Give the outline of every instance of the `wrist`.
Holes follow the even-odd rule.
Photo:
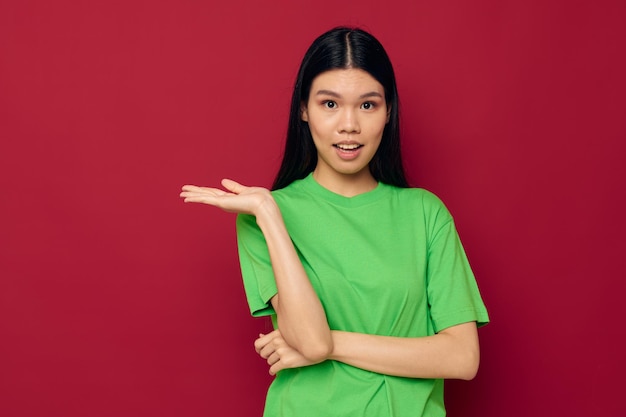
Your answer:
[[[339,356],[339,352],[341,345],[341,341],[342,331],[332,330],[330,331],[332,343],[332,349],[329,354],[328,357],[329,360],[335,360],[335,361],[339,360],[340,354]]]
[[[257,225],[263,230],[270,226],[274,222],[277,220],[282,220],[281,212],[278,206],[272,196],[268,192],[268,194],[262,203],[258,207],[255,214]]]

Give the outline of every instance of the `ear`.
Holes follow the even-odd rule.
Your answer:
[[[388,106],[387,110],[386,123],[389,123],[390,120],[391,108],[392,110],[391,106]]]
[[[308,122],[308,113],[306,105],[304,102],[302,102],[300,107],[301,119],[302,121],[307,122]]]

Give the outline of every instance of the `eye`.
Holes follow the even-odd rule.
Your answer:
[[[370,110],[374,108],[374,103],[370,102],[364,102],[361,106],[362,109],[366,110]]]
[[[331,100],[327,100],[322,103],[326,108],[333,109],[337,107],[337,103]]]

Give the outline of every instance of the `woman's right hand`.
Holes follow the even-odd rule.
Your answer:
[[[188,185],[183,186],[180,196],[186,202],[200,203],[214,206],[229,212],[248,214],[258,216],[261,211],[268,207],[275,207],[275,203],[269,190],[261,187],[248,187],[228,179],[224,179],[221,183],[226,191],[217,188],[203,187]]]
[[[234,181],[224,179],[222,183],[223,189],[185,185],[180,195],[187,202],[208,204],[230,212],[254,215],[257,224],[264,236],[275,279],[277,291],[271,302],[277,314],[277,320],[281,330],[280,337],[306,360],[315,363],[325,359],[332,350],[332,338],[323,307],[308,277],[285,225],[278,205],[269,190],[259,187],[246,187]],[[275,370],[285,365],[284,361],[273,368]]]

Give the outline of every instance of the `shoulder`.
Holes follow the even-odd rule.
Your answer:
[[[392,186],[386,185],[395,191],[393,192],[405,198],[410,199],[417,199],[428,202],[428,203],[433,202],[441,201],[435,194],[430,191],[423,188],[413,188],[411,187],[407,188],[403,188]]]
[[[280,207],[282,208],[287,205],[296,204],[299,202],[311,201],[311,196],[309,192],[307,192],[305,179],[301,180],[296,180],[285,187],[280,189],[271,191],[272,196]]]
[[[417,204],[421,205],[426,211],[437,210],[446,210],[446,206],[438,196],[432,192],[423,188],[403,188],[388,186],[392,189],[394,194],[396,194],[399,200],[403,202]]]
[[[398,209],[402,211],[410,211],[410,217],[417,216],[423,220],[431,229],[435,230],[452,221],[452,217],[444,202],[434,193],[423,188],[404,188],[392,187],[397,203]]]

